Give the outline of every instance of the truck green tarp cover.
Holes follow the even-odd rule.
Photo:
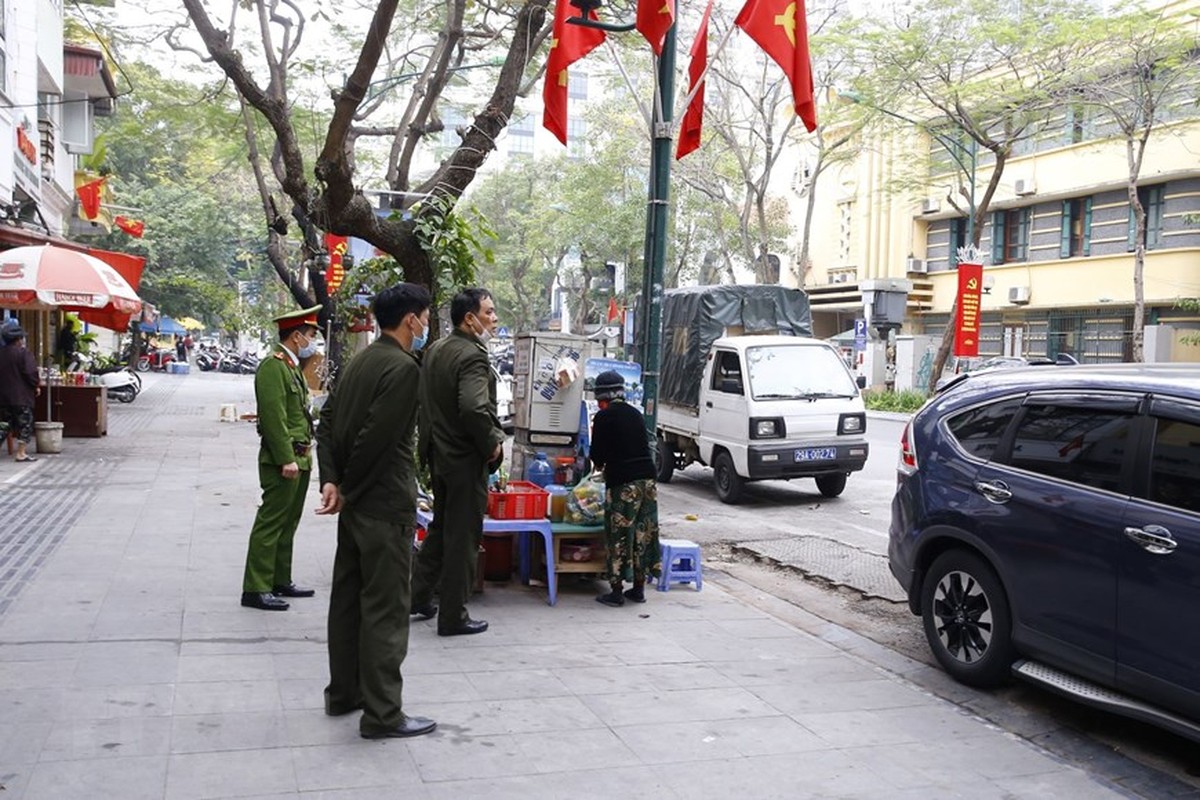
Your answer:
[[[726,334],[778,334],[808,337],[812,335],[812,318],[807,296],[802,290],[773,285],[688,286],[664,292],[663,329],[659,402],[694,408],[698,407],[700,385],[707,357],[714,341]]]

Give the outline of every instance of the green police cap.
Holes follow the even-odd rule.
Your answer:
[[[295,311],[280,315],[273,319],[281,332],[307,325],[316,328],[318,327],[318,315],[323,305],[317,305],[310,308]]]

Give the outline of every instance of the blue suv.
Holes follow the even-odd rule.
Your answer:
[[[958,681],[975,686],[994,686],[1015,675],[1106,709],[1153,722],[1200,741],[1200,365],[1130,365],[1106,366],[1046,366],[984,372],[961,377],[928,402],[909,423],[902,436],[897,490],[892,506],[889,548],[890,569],[907,593],[910,610],[922,618],[927,640],[939,664]]]

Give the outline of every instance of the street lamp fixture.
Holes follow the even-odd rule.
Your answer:
[[[593,12],[597,11],[602,5],[602,0],[570,0],[570,5],[579,9],[581,18],[589,18]]]

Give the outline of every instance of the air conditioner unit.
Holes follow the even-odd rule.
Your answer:
[[[922,259],[911,257],[906,258],[906,271],[909,273],[926,274],[928,271],[927,263]]]
[[[1020,196],[1025,196],[1034,194],[1036,190],[1034,181],[1031,179],[1017,179],[1015,182],[1015,193]]]
[[[938,200],[934,198],[927,198],[922,201],[921,208],[921,213],[926,214],[937,213],[940,209],[940,204]]]
[[[839,273],[835,273],[830,276],[832,283],[846,283],[848,280],[848,273],[841,272]]]
[[[1017,304],[1028,304],[1030,301],[1030,286],[1015,286],[1010,288],[1008,298],[1010,303]]]

